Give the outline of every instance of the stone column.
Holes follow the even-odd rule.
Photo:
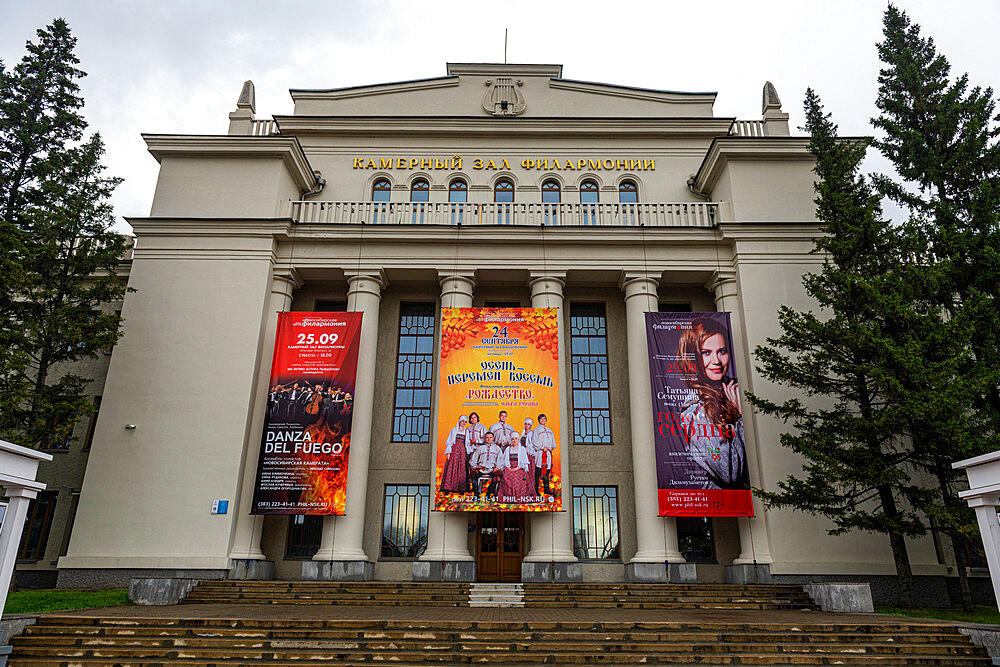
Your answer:
[[[0,532],[0,614],[2,614],[15,564],[22,533],[30,501],[37,497],[37,490],[16,486],[12,484],[4,489],[9,500],[6,512]]]
[[[324,519],[321,546],[311,561],[304,561],[302,571],[303,579],[369,580],[374,576],[374,563],[363,550],[363,544],[373,412],[379,312],[382,288],[387,284],[380,269],[345,271],[348,282],[348,311],[363,313],[356,379],[348,470],[345,516]]]
[[[771,557],[763,505],[755,496],[753,500],[754,518],[738,518],[741,553],[726,570],[727,581],[731,583],[771,583],[770,567]],[[752,369],[739,299],[736,275],[734,271],[716,271],[705,286],[714,294],[717,311],[730,313],[731,319],[734,359],[736,363],[742,398],[745,392],[752,389]],[[760,486],[762,481],[759,451],[757,446],[755,417],[746,401],[742,400],[747,461],[752,486]]]
[[[997,507],[1000,502],[1000,498],[993,496],[981,496],[967,499],[968,505],[974,509],[979,527],[996,600],[1000,601],[1000,576],[996,576],[1000,571],[1000,520],[997,513]]]
[[[230,579],[273,579],[274,563],[267,560],[260,547],[264,516],[250,514],[258,464],[264,418],[267,402],[278,315],[291,307],[293,290],[302,285],[302,281],[294,269],[274,272],[261,344],[260,361],[246,451],[246,456],[234,529],[230,544]]]
[[[582,581],[582,567],[572,550],[572,488],[570,479],[569,426],[571,418],[568,407],[569,385],[566,371],[569,355],[569,348],[564,329],[565,313],[563,290],[565,283],[565,273],[548,272],[540,273],[533,272],[529,283],[532,307],[557,307],[558,345],[558,365],[560,429],[559,440],[563,511],[530,513],[530,548],[522,564],[522,581]]]
[[[428,520],[428,538],[426,550],[413,565],[413,579],[417,581],[475,581],[475,561],[468,548],[468,514],[464,512],[439,512],[431,511]],[[471,307],[473,302],[473,292],[475,285],[474,272],[453,272],[439,271],[442,307]],[[432,425],[430,455],[431,503],[433,507],[436,481],[436,457],[438,436],[436,425]],[[434,389],[435,401],[438,392]]]
[[[625,294],[631,428],[637,545],[637,552],[626,566],[626,579],[635,582],[655,582],[668,580],[668,564],[683,564],[684,560],[678,550],[676,523],[673,518],[661,518],[658,513],[658,492],[655,461],[653,423],[645,313],[658,311],[658,274],[630,273],[622,276],[621,286]],[[675,578],[682,576],[679,570]]]

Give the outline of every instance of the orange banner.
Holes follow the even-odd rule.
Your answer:
[[[559,434],[558,333],[556,308],[443,308],[438,413],[435,511],[562,511]]]

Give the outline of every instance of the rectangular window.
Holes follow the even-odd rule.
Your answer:
[[[604,304],[570,304],[570,318],[574,443],[579,444],[611,444],[611,418],[608,368],[606,315]]]
[[[396,385],[394,409],[393,442],[429,442],[434,351],[435,309],[434,304],[402,303],[400,313],[400,325],[396,372]]]
[[[418,558],[427,547],[427,528],[429,512],[429,485],[390,485],[385,486],[383,522],[380,558]]]
[[[91,449],[102,399],[102,396],[94,396],[93,400],[95,408],[95,412],[90,416],[86,435],[83,446],[83,450],[86,451]]]
[[[522,304],[518,301],[486,301],[484,305],[487,308],[520,308]]]
[[[711,519],[704,517],[676,517],[679,551],[688,563],[715,563],[715,555]]]
[[[286,549],[286,557],[293,559],[308,559],[315,555],[319,548],[321,542],[323,521],[324,517],[320,515],[292,515],[290,519],[288,537]]]
[[[659,312],[692,312],[690,303],[659,303],[658,308]]]
[[[331,300],[316,300],[314,310],[316,312],[347,312],[347,301]]]
[[[574,486],[572,490],[573,494],[573,523],[574,551],[577,558],[592,560],[608,559],[615,560],[620,558],[618,523],[617,487]]]
[[[21,543],[18,555],[19,559],[36,561],[43,558],[56,503],[57,497],[57,491],[43,491],[31,502],[26,516]]]
[[[70,449],[70,444],[73,434],[74,428],[65,429],[61,427],[65,425],[68,415],[67,411],[61,410],[51,415],[47,423],[47,432],[39,445],[39,449],[44,450],[49,450],[64,451]]]

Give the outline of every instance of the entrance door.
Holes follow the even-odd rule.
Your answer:
[[[477,544],[477,580],[487,582],[519,582],[521,577],[521,563],[524,551],[524,516],[522,512],[479,512],[478,517]]]

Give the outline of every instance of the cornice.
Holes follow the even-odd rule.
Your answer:
[[[725,136],[714,139],[696,174],[693,187],[697,192],[710,193],[728,162],[736,160],[765,160],[778,161],[797,160],[810,161],[815,159],[808,150],[809,137],[733,137]]]
[[[595,82],[555,78],[549,81],[549,88],[594,94],[676,104],[714,104],[717,96],[716,92],[685,92],[649,89]]]
[[[282,135],[295,136],[316,134],[335,135],[363,135],[420,134],[427,135],[538,136],[607,135],[638,137],[669,137],[684,136],[719,137],[728,134],[733,118],[701,117],[614,118],[610,117],[552,117],[542,118],[526,117],[504,118],[461,116],[457,117],[424,116],[398,117],[376,116],[294,116],[274,116]]]
[[[260,158],[280,158],[302,193],[307,192],[314,188],[316,183],[312,168],[297,138],[285,136],[193,135],[158,134],[145,134],[141,134],[146,143],[148,150],[159,163],[165,157],[183,157],[188,158],[211,157]]]
[[[301,89],[289,89],[293,101],[327,101],[374,96],[403,92],[410,92],[455,87],[459,86],[459,78],[455,76],[433,78],[375,84],[333,89],[319,89],[315,90]]]
[[[517,76],[538,76],[561,77],[563,68],[562,64],[484,63],[450,63],[446,64],[448,75]]]

